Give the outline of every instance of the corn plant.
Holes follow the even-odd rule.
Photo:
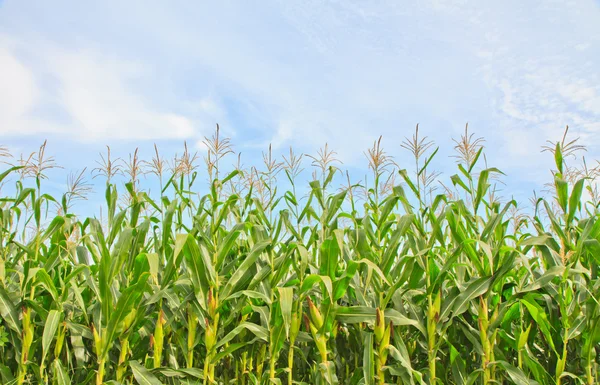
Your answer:
[[[554,164],[545,196],[534,199],[529,210],[514,200],[498,198],[495,187],[505,176],[499,169],[486,165],[484,141],[466,131],[455,143],[456,173],[446,178],[433,169],[439,150],[417,130],[397,148],[407,150],[415,160],[404,168],[383,147],[381,137],[365,152],[370,173],[361,181],[354,181],[328,145],[312,156],[289,152],[280,160],[271,146],[263,155],[263,166],[243,167],[240,156],[232,170],[225,165],[234,150],[218,127],[214,135],[204,140],[206,173],[199,168],[200,156],[185,145],[183,153],[165,161],[156,146],[151,161],[142,160],[137,149],[126,158],[117,158],[108,147],[94,170],[69,173],[66,192],[59,198],[45,193],[44,181],[56,164],[43,143],[39,151],[13,160],[8,150],[0,146],[0,161],[7,166],[0,176],[0,374],[1,384],[317,384],[321,385],[450,384],[597,384],[600,379],[600,227],[596,179],[599,171],[574,156],[585,149],[566,136],[544,148]],[[100,186],[105,200],[96,217],[84,218],[76,213],[91,192],[91,178]],[[144,188],[150,177],[159,191]]]

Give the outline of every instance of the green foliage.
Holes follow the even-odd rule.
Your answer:
[[[548,199],[537,199],[534,216],[521,215],[514,200],[502,203],[493,193],[499,170],[482,165],[482,141],[466,133],[457,143],[458,170],[443,195],[434,188],[438,175],[430,169],[437,150],[417,133],[402,145],[415,156],[415,170],[400,170],[381,147],[381,139],[367,152],[373,185],[353,182],[338,190],[332,186],[340,174],[334,154],[326,147],[311,159],[316,172],[303,197],[297,186],[302,157],[292,153],[279,164],[270,151],[265,156],[265,171],[236,169],[219,180],[219,162],[231,151],[230,143],[217,133],[207,143],[208,194],[201,196],[193,192],[199,184],[194,155],[187,151],[176,159],[168,176],[158,153],[145,167],[159,179],[160,197],[141,190],[137,177],[142,171],[136,152],[127,165],[128,182],[122,189],[115,180],[121,170],[109,151],[97,173],[106,177],[104,217],[82,220],[70,212],[74,197],[82,197],[85,186],[80,173],[61,200],[42,193],[43,168],[27,163],[0,174],[0,182],[16,175],[15,194],[0,199],[0,383],[5,384],[358,384],[597,384],[600,379],[600,223],[592,177],[575,172],[566,162],[577,146],[564,140],[550,146],[556,165]],[[289,183],[284,193],[278,192],[277,176],[282,169]],[[54,217],[47,208],[54,203],[60,210]]]

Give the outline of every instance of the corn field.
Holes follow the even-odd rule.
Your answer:
[[[447,180],[431,168],[438,149],[417,131],[396,149],[409,151],[415,162],[402,167],[381,147],[381,139],[365,152],[370,173],[359,182],[344,173],[335,153],[326,146],[313,156],[290,153],[279,159],[269,147],[262,166],[244,167],[239,159],[232,169],[233,147],[218,131],[205,141],[206,152],[201,156],[187,149],[174,159],[164,160],[156,147],[152,160],[141,160],[137,150],[125,159],[116,159],[108,147],[95,169],[70,175],[65,193],[58,198],[45,193],[44,182],[56,161],[45,154],[46,144],[28,157],[13,158],[5,148],[0,151],[4,166],[0,204],[0,374],[1,384],[321,384],[588,384],[600,383],[600,201],[595,179],[600,170],[587,165],[578,154],[585,149],[574,140],[551,141],[545,149],[550,169],[545,194],[522,205],[497,193],[504,173],[486,164],[483,141],[466,132],[454,145],[456,170]],[[95,218],[81,218],[75,211],[90,193],[92,177],[101,187],[105,202]],[[158,190],[143,189],[151,179]]]

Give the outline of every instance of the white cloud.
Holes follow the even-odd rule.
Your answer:
[[[74,134],[84,139],[110,138],[115,140],[122,139],[151,139],[186,138],[194,135],[193,124],[185,117],[171,112],[160,112],[160,106],[149,106],[144,103],[144,96],[133,91],[130,80],[135,80],[136,73],[145,71],[143,67],[136,68],[112,59],[107,59],[99,55],[83,52],[52,55],[52,71],[61,83],[57,96],[73,120]]]
[[[92,51],[70,51],[51,45],[39,45],[28,49],[38,51],[36,59],[29,67],[13,53],[4,40],[0,40],[0,87],[3,91],[0,97],[0,132],[13,135],[32,134],[61,134],[80,140],[146,140],[194,138],[198,134],[192,119],[149,102],[147,96],[136,90],[136,81],[146,82],[153,77],[144,65]],[[36,109],[50,111],[51,116],[64,115],[61,119],[46,119],[35,113]],[[208,100],[203,100],[196,108],[210,112],[214,109]],[[44,87],[44,82],[52,85]]]
[[[4,41],[0,39],[0,91],[0,132],[8,133],[19,133],[28,131],[27,127],[30,125],[30,120],[27,116],[39,97],[39,91],[35,83],[33,73],[21,63],[4,44],[9,45]]]
[[[21,132],[61,132],[86,140],[194,138],[194,142],[212,131],[217,121],[239,151],[265,149],[269,142],[281,149],[293,144],[301,152],[312,152],[327,142],[347,164],[364,164],[363,151],[381,134],[390,154],[401,154],[399,144],[420,121],[421,132],[448,149],[451,137],[460,135],[466,121],[475,133],[486,138],[490,163],[525,178],[546,173],[547,158],[538,151],[546,139],[558,139],[567,124],[589,144],[600,143],[600,27],[600,8],[595,1],[526,3],[514,0],[485,4],[466,0],[458,2],[439,0],[400,5],[395,1],[273,1],[259,4],[239,2],[152,4],[141,10],[125,2],[105,2],[91,13],[85,7],[64,3],[41,5],[22,0],[9,2],[0,9],[0,32],[15,38],[27,55],[13,55],[12,48],[3,47],[16,61],[16,75],[1,81],[29,85],[21,88],[9,115]],[[42,119],[34,109],[46,103],[61,110],[68,119]],[[600,155],[600,147],[589,151]]]
[[[38,91],[34,81],[32,73],[15,58],[8,49],[0,47],[0,68],[3,68],[0,72],[0,87],[3,91],[0,95],[0,107],[5,116],[9,114],[16,116],[26,114],[33,105],[38,95]]]

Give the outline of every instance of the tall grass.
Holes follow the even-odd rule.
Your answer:
[[[415,157],[410,169],[400,168],[378,139],[365,153],[371,174],[359,183],[346,173],[347,185],[335,186],[344,176],[335,153],[327,146],[309,158],[291,151],[280,161],[269,148],[262,167],[243,167],[239,156],[233,172],[224,172],[223,162],[233,155],[231,142],[218,131],[205,141],[205,159],[187,149],[171,161],[163,159],[156,147],[151,161],[140,160],[137,150],[123,161],[107,150],[93,171],[71,174],[63,197],[46,195],[43,184],[49,168],[58,167],[42,145],[39,152],[15,160],[1,147],[0,156],[9,165],[0,176],[0,183],[14,182],[14,193],[0,199],[0,379],[2,384],[367,384],[598,384],[600,373],[600,226],[594,168],[573,163],[582,146],[565,138],[545,148],[554,165],[547,198],[536,198],[528,215],[512,200],[497,199],[494,186],[502,171],[485,165],[483,141],[466,132],[455,144],[457,172],[444,184],[431,166],[438,149],[417,131],[401,145]],[[89,176],[105,181],[102,217],[83,219],[74,212],[90,191]],[[144,190],[142,175],[155,179],[159,194]],[[315,171],[307,188],[303,185],[304,167]],[[199,178],[199,164],[203,159],[208,183]],[[194,192],[207,185],[206,196]]]

